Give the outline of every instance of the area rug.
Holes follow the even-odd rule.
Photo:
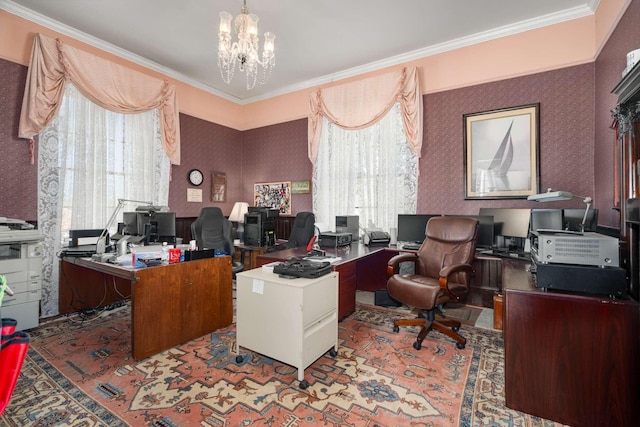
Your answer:
[[[553,426],[557,424],[504,408],[503,342],[499,332],[464,326],[460,329],[468,341],[465,349],[459,351],[449,338],[436,332],[430,333],[419,352],[412,348],[417,328],[404,328],[397,334],[391,332],[393,319],[406,316],[406,312],[359,304],[355,313],[339,323],[339,349],[336,357],[326,354],[305,370],[305,379],[311,384],[305,389],[300,389],[295,368],[255,353],[236,363],[234,325],[138,362],[130,356],[130,312],[124,310],[94,321],[77,325],[66,320],[57,321],[31,331],[31,346],[11,402],[0,419],[0,425],[10,427],[37,426],[155,426],[159,427],[270,426],[514,426]]]

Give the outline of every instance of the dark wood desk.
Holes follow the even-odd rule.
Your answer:
[[[504,273],[504,304],[505,388],[506,405],[510,408],[572,426],[634,426],[640,418],[640,305],[632,300],[615,300],[604,297],[539,289],[534,286],[533,277],[522,265],[506,262]]]
[[[264,246],[253,246],[242,244],[234,244],[234,248],[236,253],[234,258],[239,261],[243,262],[244,266],[244,270],[248,270],[256,268],[256,260],[258,256],[267,252],[268,247]]]
[[[78,309],[77,301],[83,301],[87,307],[94,307],[101,303],[106,304],[131,296],[132,338],[132,356],[139,360],[199,337],[231,324],[233,319],[232,276],[230,257],[225,256],[139,269],[124,268],[109,264],[96,262],[86,258],[66,258],[60,261],[59,304],[61,315]]]
[[[386,288],[386,269],[387,261],[398,252],[383,246],[367,246],[353,242],[350,246],[335,248],[325,248],[328,256],[339,256],[343,260],[333,265],[333,271],[339,272],[339,296],[338,319],[342,320],[350,314],[355,311],[355,290],[372,290]],[[300,248],[288,249],[259,255],[256,260],[256,267],[276,261],[284,261],[294,257],[302,258],[308,255],[305,246]]]
[[[372,292],[381,289],[386,289],[387,277],[386,267],[389,259],[401,252],[414,252],[393,247],[379,246],[367,246],[357,243],[353,243],[349,246],[327,249],[327,256],[340,256],[342,260],[333,266],[333,270],[339,272],[339,320],[343,319],[355,310],[355,295],[357,290]],[[474,263],[475,274],[466,302],[477,306],[493,307],[493,296],[501,291],[503,271],[502,259],[489,256],[478,255]],[[272,262],[288,260],[292,257],[303,257],[307,255],[306,248],[296,248],[269,253],[260,254],[256,259],[256,267]]]

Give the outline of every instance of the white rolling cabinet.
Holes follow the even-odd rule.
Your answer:
[[[39,312],[41,296],[42,276],[42,237],[39,232],[28,230],[23,231],[12,231],[0,233],[0,274],[6,277],[7,284],[15,294],[11,296],[5,294],[0,311],[1,318],[9,318],[17,320],[17,331],[38,327],[39,321]]]
[[[306,388],[309,384],[304,378],[304,369],[328,351],[335,357],[338,346],[337,325],[338,289],[338,272],[332,272],[315,279],[298,278],[294,279],[281,278],[276,274],[259,268],[237,273],[237,298],[236,317],[237,361],[242,362],[241,348],[249,349],[297,368],[301,388]]]

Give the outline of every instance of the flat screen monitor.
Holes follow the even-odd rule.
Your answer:
[[[123,212],[123,222],[122,235],[134,235],[132,236],[138,235],[137,214],[136,212]]]
[[[476,246],[478,248],[492,248],[494,244],[494,217],[487,215],[446,215],[448,216],[461,217],[465,217],[472,218],[478,220],[479,225],[478,234],[478,240]]]
[[[597,231],[598,215],[598,209],[590,209],[587,215],[584,230],[581,229],[581,225],[586,210],[577,208],[575,209],[563,209],[563,214],[564,228],[573,231],[588,231],[595,232]]]
[[[540,229],[555,230],[564,230],[563,219],[563,213],[562,209],[531,209],[530,226],[531,231],[536,231]]]
[[[398,219],[397,228],[397,240],[400,242],[410,242],[421,243],[425,240],[426,225],[429,219],[436,216],[440,216],[441,215],[418,214],[398,214],[397,221]]]
[[[495,236],[512,237],[526,239],[529,234],[529,225],[531,209],[509,208],[480,208],[479,213],[481,215],[493,216],[494,224]]]
[[[175,241],[176,231],[175,223],[176,221],[176,214],[173,212],[137,212],[137,220],[138,230],[137,235],[145,237],[145,241],[158,243],[159,242],[171,242]]]

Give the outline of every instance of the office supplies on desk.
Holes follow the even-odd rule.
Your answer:
[[[365,245],[388,245],[391,239],[389,233],[379,230],[371,230],[367,229],[364,235],[364,241]]]
[[[331,266],[329,262],[317,262],[295,258],[290,259],[290,260],[280,263],[274,267],[273,272],[283,277],[299,278],[316,278],[322,276],[331,272]]]

